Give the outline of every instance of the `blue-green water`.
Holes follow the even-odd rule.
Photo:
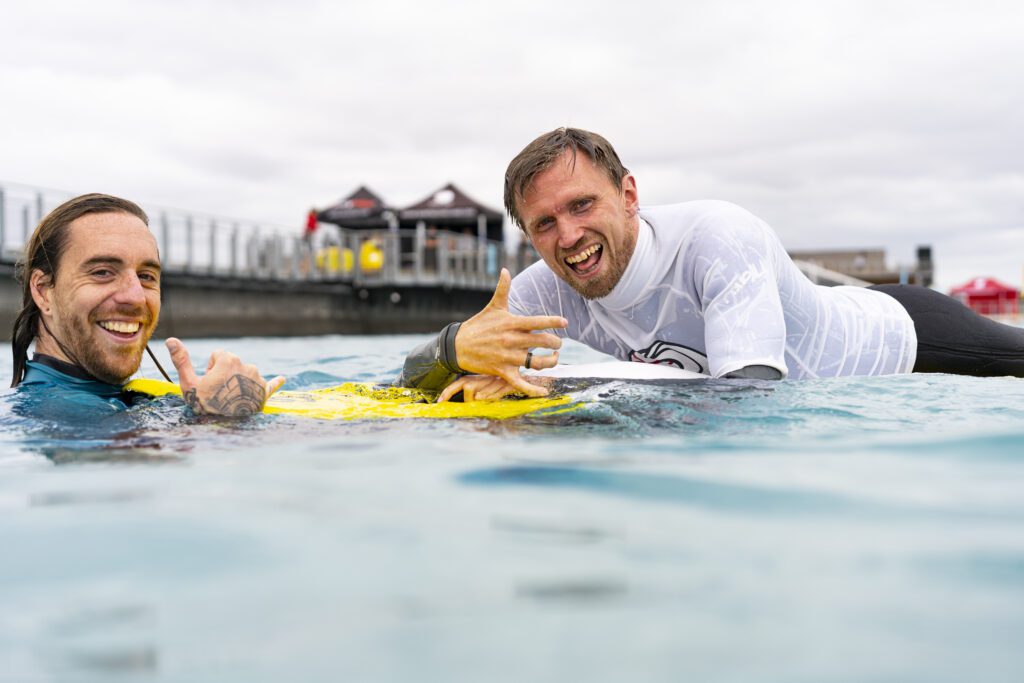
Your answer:
[[[21,415],[10,395],[0,402],[0,681],[956,681],[1024,680],[1024,380],[921,376],[773,383],[601,384],[572,390],[591,405],[570,415],[514,420],[330,422],[267,415],[245,423],[182,417],[179,409],[160,404],[123,414],[59,425]],[[417,337],[205,340],[190,344],[197,367],[215,347],[234,350],[269,374],[288,374],[293,387],[391,379]],[[572,346],[564,360],[596,361],[596,353]]]

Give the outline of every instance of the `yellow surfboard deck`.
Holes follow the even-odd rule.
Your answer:
[[[468,418],[507,419],[542,411],[546,414],[568,412],[581,406],[569,396],[519,399],[484,400],[465,403],[435,403],[429,393],[418,390],[393,387],[381,387],[363,383],[346,383],[335,387],[308,391],[279,390],[271,397],[264,408],[264,413],[299,415],[312,418],[349,420],[387,418],[430,418],[435,419]],[[176,384],[154,379],[134,379],[124,389],[153,396],[181,395],[180,387]]]

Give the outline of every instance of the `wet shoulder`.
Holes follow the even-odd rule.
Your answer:
[[[655,207],[642,210],[641,215],[651,223],[663,249],[672,246],[673,240],[678,242],[677,249],[665,249],[683,255],[679,267],[685,270],[706,268],[714,264],[729,265],[743,269],[774,254],[771,244],[777,239],[769,226],[761,219],[746,209],[730,202],[719,200],[699,200],[679,204]]]

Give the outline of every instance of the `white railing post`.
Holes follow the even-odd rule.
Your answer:
[[[239,223],[234,223],[230,239],[230,273],[232,277],[237,277],[238,273],[238,256],[237,252],[238,248]]]
[[[186,263],[185,268],[186,272],[191,272],[193,268],[193,258],[194,254],[193,237],[193,220],[190,214],[186,218],[186,238],[187,242],[186,249]]]
[[[482,283],[486,282],[486,251],[488,242],[487,227],[487,219],[485,215],[481,214],[477,218],[476,265],[476,283]]]
[[[5,192],[3,187],[0,187],[0,254],[2,254],[5,245],[6,227],[6,213]]]
[[[169,267],[170,263],[170,237],[169,220],[165,211],[162,211],[160,215],[162,250],[162,261],[165,267]]]
[[[438,278],[442,284],[448,284],[449,280],[450,260],[449,236],[447,231],[439,230],[437,234],[437,256]]]
[[[425,241],[426,227],[424,221],[418,221],[415,226],[414,245],[414,280],[418,284],[423,280],[423,253]]]
[[[218,226],[215,219],[210,219],[210,255],[209,272],[211,275],[215,274],[216,267],[217,235]]]

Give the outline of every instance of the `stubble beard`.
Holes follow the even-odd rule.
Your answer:
[[[129,346],[112,346],[105,352],[100,349],[100,340],[96,338],[100,333],[90,316],[83,318],[67,314],[59,308],[55,311],[58,315],[64,338],[59,341],[75,356],[70,361],[79,365],[84,370],[97,379],[108,384],[120,385],[127,381],[140,367],[143,353],[152,330],[148,330],[148,324],[142,324],[143,336],[140,344]],[[127,314],[134,315],[137,311]]]
[[[590,300],[600,299],[610,294],[621,279],[630,261],[635,248],[637,236],[635,232],[626,232],[626,236],[613,258],[609,256],[610,260],[605,266],[606,271],[600,277],[584,280],[579,280],[574,277],[566,278],[568,284],[579,294],[584,298]],[[602,251],[607,252],[609,248],[605,244]],[[606,258],[604,253],[601,258]]]

